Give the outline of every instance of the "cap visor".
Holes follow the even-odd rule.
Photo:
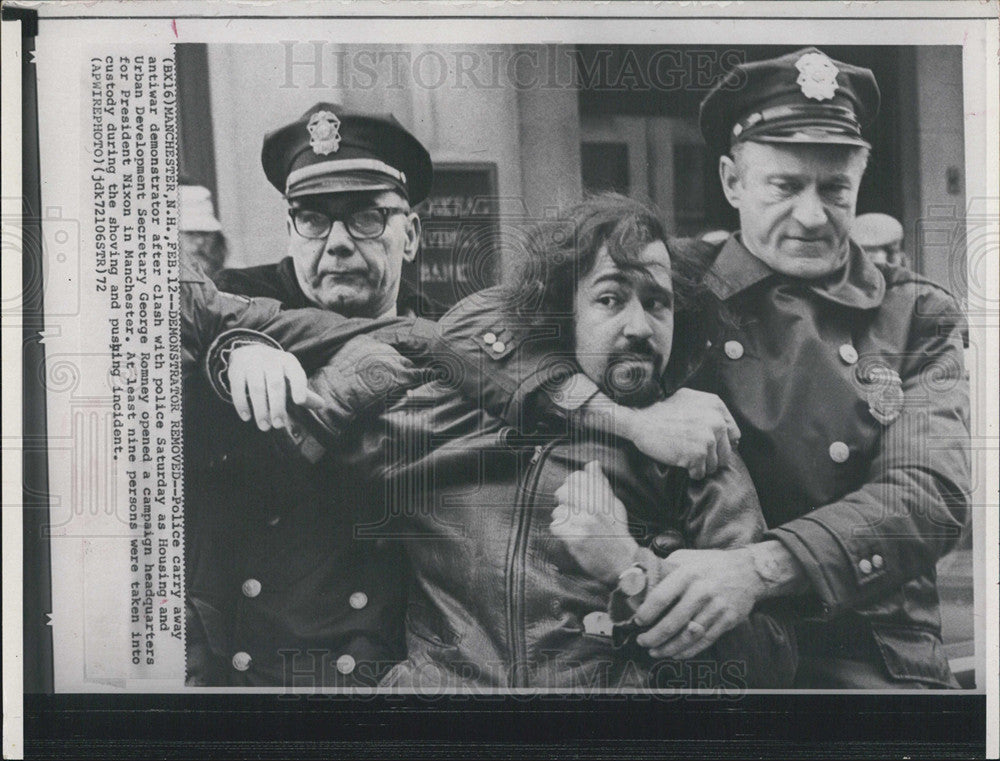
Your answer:
[[[291,198],[307,195],[354,192],[373,192],[391,190],[399,191],[406,195],[404,188],[390,178],[361,177],[344,174],[345,175],[329,175],[308,179],[298,183],[288,191],[287,196]]]
[[[855,136],[833,133],[822,133],[812,132],[810,133],[798,133],[787,135],[755,135],[746,139],[749,142],[800,144],[832,144],[859,146],[871,149],[871,144],[863,139]]]

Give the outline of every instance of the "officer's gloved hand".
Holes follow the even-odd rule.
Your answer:
[[[312,410],[310,430],[316,433],[312,425],[318,425],[325,429],[327,437],[336,438],[342,430],[361,414],[374,411],[400,397],[408,390],[422,385],[431,379],[432,370],[419,368],[393,348],[366,335],[359,335],[348,342],[328,363],[309,378],[309,387],[322,401],[322,408]]]

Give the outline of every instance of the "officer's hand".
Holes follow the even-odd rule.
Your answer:
[[[241,419],[248,421],[254,418],[258,428],[264,432],[272,428],[284,428],[288,422],[287,399],[300,406],[315,409],[323,407],[323,400],[308,388],[305,373],[294,355],[264,344],[249,344],[234,349],[230,354],[227,375],[234,406]]]
[[[726,406],[716,395],[688,389],[680,389],[669,398],[641,410],[621,408],[625,425],[625,434],[641,452],[661,463],[686,469],[693,479],[700,479],[715,472],[717,468],[727,464],[740,438],[740,430]]]
[[[599,463],[595,461],[587,464],[583,470],[571,473],[555,493],[558,504],[554,510],[551,526],[552,533],[563,540],[571,554],[584,571],[609,585],[614,585],[620,573],[630,566],[638,546],[628,531],[627,515],[624,505],[615,495]]]
[[[352,339],[322,368],[310,377],[308,386],[320,396],[324,406],[317,416],[334,431],[340,429],[363,411],[401,395],[408,389],[422,385],[431,379],[431,370],[416,367],[413,362],[399,354],[393,347],[365,335],[359,335]]]
[[[691,658],[710,646],[723,634],[748,618],[763,589],[748,548],[730,550],[676,550],[664,562],[669,569],[667,576],[647,594],[646,599],[636,612],[635,621],[641,625],[655,624],[637,638],[637,644],[650,649],[650,654],[656,658]]]

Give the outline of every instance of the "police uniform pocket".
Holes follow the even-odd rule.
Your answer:
[[[932,632],[913,627],[895,627],[880,625],[872,625],[872,631],[875,642],[882,655],[887,670],[894,679],[932,688],[955,688],[959,686],[950,669],[940,638]]]

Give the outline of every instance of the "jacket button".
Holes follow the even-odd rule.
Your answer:
[[[653,537],[651,541],[651,547],[656,555],[662,558],[666,557],[675,550],[684,548],[685,544],[683,536],[679,531],[670,529],[660,533]]]
[[[244,672],[248,670],[252,661],[251,657],[247,652],[239,651],[232,658],[232,666],[238,671]]]
[[[492,332],[488,332],[483,336],[483,340],[485,344],[491,345],[497,342],[497,336]]]
[[[849,459],[850,453],[848,445],[841,441],[834,441],[829,448],[829,455],[832,460],[837,463],[844,463]]]
[[[351,594],[349,598],[350,607],[356,610],[362,610],[368,603],[368,596],[363,592],[359,591]]]
[[[859,356],[857,351],[853,345],[849,344],[844,344],[839,347],[839,354],[844,363],[851,365],[855,364],[858,360]]]
[[[503,426],[497,433],[497,443],[499,446],[509,450],[515,451],[520,450],[515,439],[518,435],[518,430],[511,426]]]
[[[724,351],[727,357],[733,360],[739,360],[744,354],[744,347],[739,341],[731,340],[725,343],[724,347]]]
[[[255,579],[251,578],[243,582],[242,587],[242,591],[245,596],[249,598],[255,598],[260,594],[262,587],[261,582]]]
[[[356,661],[350,654],[344,654],[339,657],[336,662],[336,669],[342,674],[347,675],[352,673],[356,666]]]
[[[872,556],[871,561],[873,566],[877,569],[881,569],[884,565],[884,558],[880,555],[876,554]]]
[[[867,559],[863,559],[859,562],[858,566],[861,572],[866,575],[871,573],[873,568],[872,563]]]
[[[503,341],[499,341],[494,342],[492,346],[493,351],[498,354],[502,354],[505,350],[506,346]]]

